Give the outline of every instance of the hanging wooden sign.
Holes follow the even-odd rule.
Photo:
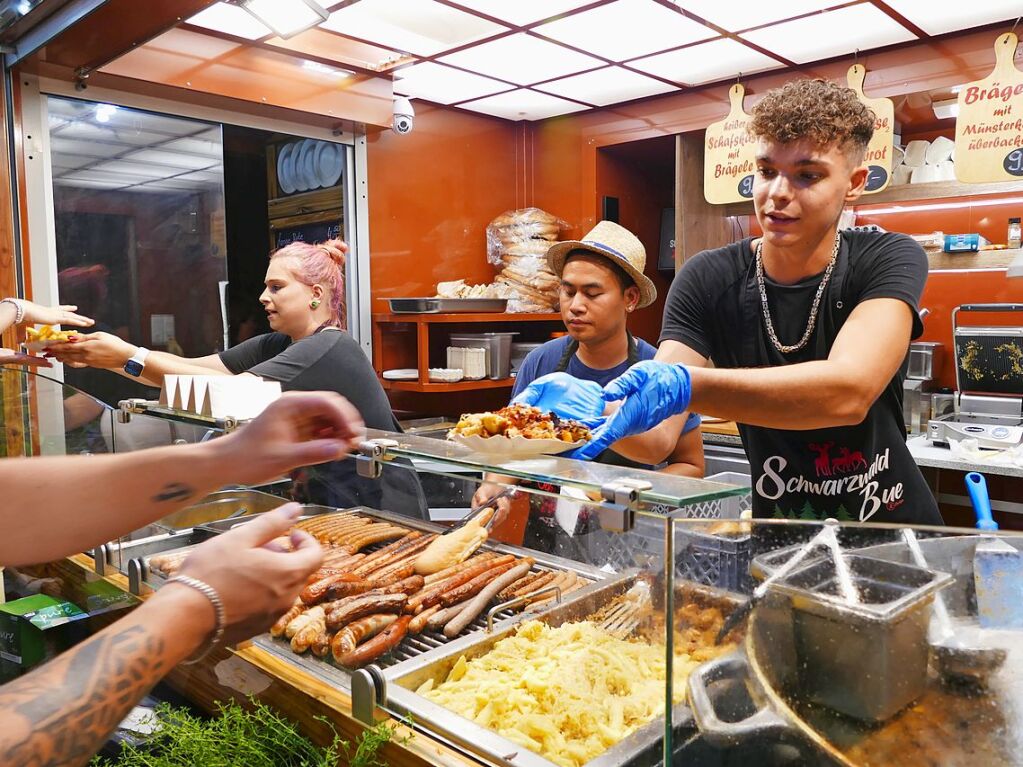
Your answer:
[[[856,64],[848,69],[847,78],[848,85],[856,94],[861,101],[875,113],[874,134],[868,146],[864,161],[869,171],[864,193],[867,194],[879,192],[888,186],[890,179],[894,139],[894,106],[892,100],[885,98],[869,98],[864,95],[863,86],[866,71],[864,65]]]
[[[992,72],[987,78],[970,83],[962,87],[958,95],[958,112],[955,143],[955,173],[959,181],[970,183],[1018,180],[1023,177],[1023,73],[1016,68],[1013,61],[1018,42],[1017,36],[1011,32],[998,36],[994,46],[996,63]]]
[[[729,91],[730,111],[725,119],[708,126],[705,136],[704,179],[704,193],[706,201],[712,204],[722,204],[752,200],[753,181],[756,168],[755,159],[756,142],[747,129],[752,117],[743,111],[744,87],[736,83]]]

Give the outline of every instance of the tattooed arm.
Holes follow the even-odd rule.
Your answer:
[[[85,764],[129,711],[162,676],[204,644],[216,624],[212,604],[198,591],[180,584],[168,584],[129,615],[98,634],[27,675],[0,688],[0,763],[44,767]],[[221,596],[228,626],[225,641],[239,641],[263,630],[291,605],[308,576],[319,566],[323,554],[314,539],[299,530],[292,533],[292,552],[266,550],[265,543],[287,532],[302,509],[296,504],[289,505],[198,546],[182,565],[182,573],[210,584]]]
[[[12,566],[48,561],[92,548],[168,514],[228,482],[252,484],[272,479],[293,468],[342,458],[364,431],[360,415],[348,402],[335,393],[290,393],[277,400],[258,418],[235,433],[203,444],[167,447],[117,455],[11,458],[0,461],[0,484],[4,497],[0,507],[0,564]]]
[[[213,628],[214,616],[211,604],[195,590],[173,583],[127,616],[96,635],[25,676],[0,688],[0,754],[5,764],[44,767],[59,765],[83,765],[96,753],[119,722],[168,671],[196,649]]]

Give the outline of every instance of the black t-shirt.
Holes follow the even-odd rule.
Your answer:
[[[783,365],[826,359],[843,323],[858,303],[875,298],[896,298],[913,308],[913,339],[923,332],[916,308],[926,280],[928,267],[925,252],[910,238],[901,234],[843,231],[839,256],[821,301],[816,326],[806,347],[788,355],[777,350],[768,338],[755,275],[755,260],[750,238],[719,249],[702,252],[686,262],[674,279],[666,304],[661,341],[671,340],[683,343],[722,368],[748,368]],[[906,446],[902,407],[903,366],[888,384],[860,424],[809,430],[782,430],[739,424],[739,429],[752,469],[754,512],[759,517],[901,522],[942,524],[936,502]],[[822,273],[790,287],[766,281],[771,318],[781,344],[796,344],[803,335]]]
[[[368,359],[354,339],[348,333],[335,328],[327,328],[294,343],[287,335],[274,332],[254,337],[220,353],[221,362],[234,374],[247,372],[268,380],[279,381],[283,391],[334,391],[348,399],[359,412],[368,428],[390,431],[401,431],[385,393]],[[356,475],[353,460],[348,459],[308,470],[308,501],[340,507],[363,505],[390,510],[421,518],[426,514],[425,500],[417,478],[407,461],[389,461],[380,480],[368,480]]]

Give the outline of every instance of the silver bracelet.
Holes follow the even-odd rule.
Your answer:
[[[224,606],[216,590],[208,584],[198,579],[185,575],[176,575],[166,581],[167,584],[178,583],[188,586],[202,593],[213,605],[215,613],[215,628],[213,637],[203,652],[197,656],[184,661],[179,665],[190,665],[198,662],[205,658],[222,639],[226,625],[226,620]]]
[[[21,324],[24,318],[25,310],[23,303],[19,300],[11,297],[0,299],[0,304],[9,303],[13,305],[16,309],[15,324]]]

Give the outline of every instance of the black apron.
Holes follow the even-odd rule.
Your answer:
[[[844,521],[905,522],[927,524],[943,524],[934,498],[905,444],[906,435],[902,419],[902,374],[892,378],[870,409],[866,418],[859,425],[800,431],[762,428],[739,424],[739,430],[750,462],[753,481],[754,516],[810,520],[834,517]],[[784,355],[775,349],[764,326],[755,257],[750,259],[745,277],[741,326],[744,330],[736,359],[728,361],[736,367],[751,368],[789,364]],[[849,284],[849,242],[843,236],[832,275],[820,302],[814,339],[814,360],[826,360],[839,332],[854,307]]]

